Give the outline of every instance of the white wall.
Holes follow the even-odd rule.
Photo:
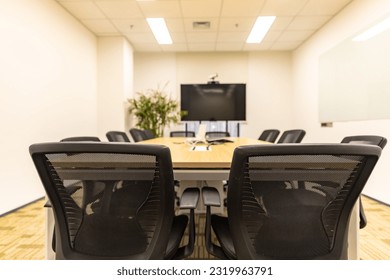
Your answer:
[[[133,50],[131,45],[122,37],[98,37],[98,108],[98,135],[101,140],[107,141],[105,134],[108,131],[113,130],[126,131],[126,123],[127,113],[125,110],[124,101],[132,95],[133,81]]]
[[[348,135],[367,134],[374,134],[381,135],[390,140],[390,120],[353,121],[347,122],[335,122],[332,128],[321,128],[319,121],[319,106],[318,102],[319,92],[319,58],[322,54],[338,44],[347,38],[355,34],[384,16],[390,13],[390,1],[386,0],[358,0],[353,2],[308,41],[293,53],[293,83],[294,87],[293,104],[294,121],[296,126],[304,127],[309,132],[305,138],[305,142],[340,142],[343,137]],[[390,204],[390,190],[387,175],[390,164],[390,148],[386,147],[367,185],[364,190],[364,194],[384,202]],[[389,54],[377,53],[378,56]]]
[[[292,113],[290,104],[292,92],[291,55],[287,52],[232,53],[228,52],[218,53],[204,53],[155,54],[139,53],[134,53],[134,77],[135,91],[141,91],[163,85],[168,81],[167,93],[180,100],[180,84],[189,83],[207,83],[211,74],[216,73],[220,74],[218,80],[222,83],[247,83],[247,122],[241,126],[241,136],[257,138],[263,129],[274,128],[286,129],[291,127],[292,123],[291,118]]]
[[[176,97],[177,74],[176,63],[176,55],[173,53],[134,53],[134,88],[133,97],[138,92],[144,92],[149,89],[162,88],[166,86],[165,90],[167,94],[172,94],[172,97]]]
[[[137,98],[137,93],[144,93],[150,89],[158,89],[162,90],[173,99],[177,99],[177,92],[176,87],[177,83],[176,70],[176,53],[134,53],[134,88],[130,98]],[[134,116],[128,115],[127,131],[131,128],[136,126],[136,121]],[[169,130],[168,126],[165,131]]]
[[[18,0],[6,1],[0,0],[0,33],[2,37],[0,47],[0,120],[1,133],[0,142],[0,214],[6,212],[45,195],[28,152],[29,145],[36,142],[57,141],[64,137],[89,134],[96,135],[97,131],[96,65],[96,38],[53,0]]]
[[[248,83],[247,88],[248,92],[247,109],[248,124],[243,127],[243,135],[250,137],[257,138],[262,130],[267,129],[278,129],[282,132],[288,129],[295,129],[292,119],[292,107],[291,105],[292,91],[291,53],[287,52],[254,52],[249,55]]]

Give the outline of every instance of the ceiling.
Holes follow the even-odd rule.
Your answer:
[[[294,50],[312,35],[353,0],[55,0],[91,31],[98,36],[123,36],[127,38],[136,52],[169,52],[236,51],[261,51],[265,50],[280,51]],[[269,32],[260,44],[245,44],[246,39],[257,17],[262,15],[266,16],[275,15],[276,19]],[[173,41],[173,45],[158,45],[146,21],[146,17],[164,17]],[[192,26],[194,22],[210,22],[210,27],[206,29],[202,28],[196,29]]]

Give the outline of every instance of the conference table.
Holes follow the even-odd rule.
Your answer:
[[[201,188],[205,186],[211,186],[216,188],[220,194],[222,201],[226,194],[223,189],[224,182],[228,180],[231,163],[235,147],[249,145],[270,145],[270,143],[255,139],[240,137],[224,138],[230,141],[213,145],[205,143],[199,143],[192,139],[177,137],[162,137],[142,141],[137,143],[144,144],[155,144],[164,145],[170,148],[172,160],[174,179],[181,183],[177,191],[179,197],[184,189],[188,187],[196,187]],[[358,203],[356,203],[350,219],[349,230],[349,244],[348,253],[350,259],[359,259],[359,212]],[[54,253],[51,248],[52,229],[54,221],[50,207],[47,211],[47,216],[46,259],[54,259]],[[214,207],[213,211],[222,214],[226,214],[226,209],[222,202],[219,208]],[[201,200],[196,210],[197,214],[205,212],[205,209]]]
[[[185,187],[197,187],[201,189],[204,185],[215,187],[219,192],[222,199],[224,196],[223,185],[224,181],[228,180],[230,167],[233,155],[234,149],[239,146],[247,145],[270,144],[267,142],[250,138],[238,137],[220,138],[229,142],[217,142],[213,145],[205,142],[199,142],[192,138],[174,137],[163,137],[161,138],[155,138],[139,142],[143,144],[159,144],[164,145],[170,148],[175,180],[180,181],[180,187],[178,191],[179,198]],[[206,212],[201,199],[196,210],[197,213]],[[213,211],[223,214],[225,210],[223,204],[218,208],[213,208]]]
[[[249,138],[236,137],[222,138],[232,142],[221,143],[214,145],[200,143],[192,144],[196,140],[184,138],[176,137],[162,138],[156,138],[138,142],[144,144],[159,144],[164,145],[170,148],[175,179],[178,180],[193,180],[197,181],[212,180],[227,180],[234,150],[236,147],[245,145],[266,144],[270,144],[267,142]]]
[[[210,144],[199,142],[192,138],[176,137],[162,137],[160,138],[155,138],[138,142],[144,144],[159,144],[164,145],[170,148],[171,152],[173,168],[176,169],[229,169],[231,162],[234,150],[237,146],[260,144],[270,144],[267,142],[250,138],[238,137],[231,137],[218,139],[214,139],[218,144]],[[223,141],[230,141],[224,143],[218,142],[218,140]]]

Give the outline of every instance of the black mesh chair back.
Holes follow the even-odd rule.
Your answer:
[[[264,130],[259,137],[258,140],[260,140],[268,142],[273,143],[275,142],[280,133],[280,131],[276,129],[267,129],[269,130]]]
[[[174,189],[172,165],[169,147],[157,145],[151,145],[111,143],[64,143],[56,142],[30,145],[30,153],[52,206],[55,220],[56,259],[160,259],[177,257],[176,253],[181,253],[178,248],[188,222],[187,215],[174,216]],[[65,189],[75,185],[79,186],[78,190],[71,194]]]
[[[383,149],[386,145],[387,141],[387,139],[381,136],[373,135],[358,135],[354,136],[348,136],[344,138],[343,139],[341,143],[362,144],[374,145],[378,146]],[[361,229],[367,226],[367,218],[365,214],[364,207],[362,203],[361,199],[359,199],[359,209],[360,225],[359,225]]]
[[[126,133],[122,131],[108,131],[106,134],[106,136],[109,142],[131,142]]]
[[[145,140],[156,138],[155,137],[155,136],[151,130],[146,129],[144,130]]]
[[[144,130],[136,128],[131,128],[129,131],[132,138],[133,138],[134,142],[139,142],[145,140],[149,139],[148,138],[146,135]]]
[[[380,147],[365,145],[331,144],[323,145],[303,144],[299,145],[287,144],[285,145],[270,145],[242,146],[235,150],[229,178],[229,190],[227,196],[228,218],[213,215],[211,221],[226,258],[249,259],[348,259],[348,226],[351,213],[356,202],[381,153]],[[232,242],[224,244],[229,234]],[[229,224],[224,226],[224,220]]]
[[[193,131],[171,131],[170,133],[170,137],[195,137],[195,132]]]
[[[304,137],[306,133],[304,130],[298,129],[294,129],[296,130],[288,130],[283,132],[281,136],[277,142],[278,144],[283,143],[301,143],[301,142]]]
[[[230,133],[226,131],[208,131],[210,132],[206,132],[205,135],[206,139],[218,138],[229,137],[230,137]]]
[[[348,136],[342,139],[341,143],[361,144],[375,145],[381,147],[382,149],[386,146],[387,142],[387,140],[385,137],[374,135],[357,135],[355,136]]]
[[[100,139],[98,137],[92,136],[78,136],[74,137],[69,137],[59,140],[62,142],[100,142]]]

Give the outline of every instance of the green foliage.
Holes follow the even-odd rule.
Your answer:
[[[135,116],[137,120],[136,126],[142,129],[146,129],[151,130],[156,137],[160,137],[163,136],[164,130],[165,127],[173,123],[178,123],[180,115],[178,102],[167,97],[163,91],[159,89],[148,89],[145,93],[141,92],[136,93],[136,97],[132,99],[128,99],[129,107],[129,112]]]

